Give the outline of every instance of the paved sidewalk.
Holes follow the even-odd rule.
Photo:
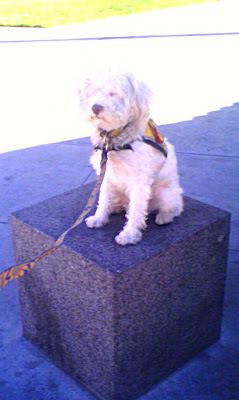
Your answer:
[[[239,35],[213,35],[205,36],[156,38],[24,43],[0,43],[0,114],[1,137],[0,148],[0,270],[12,264],[13,258],[8,221],[9,213],[81,185],[90,170],[88,161],[91,147],[86,128],[79,119],[74,83],[77,76],[95,63],[116,64],[135,70],[155,88],[155,99],[152,115],[160,127],[161,132],[176,145],[181,183],[187,195],[232,212],[232,220],[227,282],[221,340],[140,398],[140,400],[239,400],[239,263],[239,100],[238,59]],[[22,337],[16,286],[16,282],[11,282],[0,292],[0,400],[96,400],[93,396],[52,364],[44,355]],[[188,15],[190,8],[152,13],[152,18],[165,25],[161,32],[165,34],[179,33],[175,26],[175,21],[189,21],[181,24],[181,33],[202,33],[211,27],[211,32],[222,33],[237,32],[236,0],[223,0],[222,2],[197,6],[197,13]],[[67,38],[92,32],[92,35],[119,34],[119,24],[107,28],[108,21],[97,28],[101,22],[89,23],[95,30],[80,26],[57,28],[39,34],[49,38]],[[31,30],[10,30],[3,35],[10,40],[37,37],[38,33]],[[135,27],[121,23],[121,34],[140,34],[143,15],[135,16],[140,22]],[[210,18],[216,9],[222,20]],[[196,22],[196,14],[201,15],[200,22]],[[148,35],[153,32],[148,24]],[[233,19],[228,18],[231,9]],[[96,179],[92,174],[88,181]]]

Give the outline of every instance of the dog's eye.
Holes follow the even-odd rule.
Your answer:
[[[109,95],[112,97],[116,95],[117,94],[113,92],[109,92]]]

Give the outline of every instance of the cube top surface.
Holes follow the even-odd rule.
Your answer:
[[[143,237],[140,243],[135,245],[120,246],[116,244],[114,239],[123,227],[125,223],[125,218],[124,214],[110,216],[110,223],[105,227],[98,229],[93,229],[87,228],[85,222],[75,228],[67,235],[63,245],[69,248],[78,254],[112,273],[117,274],[146,259],[161,252],[170,246],[183,240],[207,227],[220,219],[229,218],[229,213],[222,210],[190,198],[184,196],[184,211],[180,217],[175,219],[173,223],[163,226],[156,225],[154,221],[155,215],[150,215],[147,222],[147,228],[143,233]],[[83,209],[93,187],[93,183],[56,196],[19,211],[12,213],[12,216],[49,237],[55,240],[67,229],[73,224]]]

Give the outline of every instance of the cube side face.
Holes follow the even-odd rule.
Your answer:
[[[56,365],[82,384],[100,398],[111,399],[114,395],[114,342],[113,309],[113,294],[112,275],[65,248],[61,247],[35,265],[33,269],[23,277],[18,279],[18,289],[24,336],[48,355]],[[51,247],[52,240],[11,216],[11,226],[15,257],[16,262],[23,262],[30,259],[44,249]]]
[[[187,240],[172,245],[154,257],[117,276],[115,283],[115,356],[116,371],[115,400],[134,399],[151,388],[153,384],[166,377],[193,357],[219,339],[222,315],[226,268],[229,228],[229,217],[227,216],[206,227],[196,234],[191,236]]]

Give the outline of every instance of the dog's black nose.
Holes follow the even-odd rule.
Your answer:
[[[97,115],[102,111],[104,107],[103,106],[98,104],[94,104],[92,107],[92,111],[93,111],[95,115]]]

